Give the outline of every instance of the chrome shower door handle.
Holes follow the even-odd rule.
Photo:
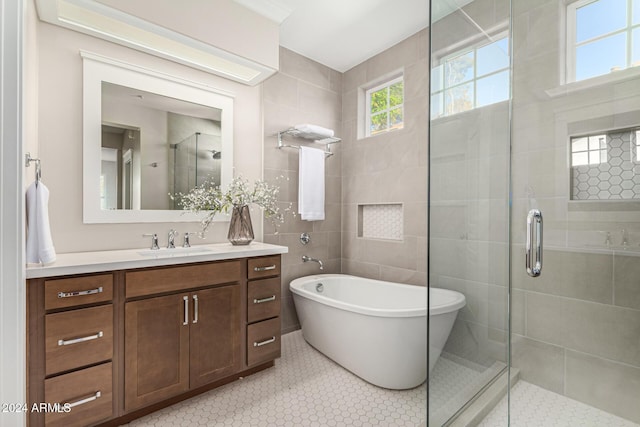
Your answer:
[[[532,277],[537,277],[541,274],[542,266],[543,229],[543,218],[539,209],[533,209],[528,212],[527,219],[526,252],[525,257],[527,274]],[[535,265],[534,262],[534,258],[533,243],[535,239]]]

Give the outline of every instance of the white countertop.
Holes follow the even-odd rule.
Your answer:
[[[229,243],[224,243],[193,246],[186,250],[182,248],[169,249],[163,248],[154,252],[148,249],[137,249],[57,254],[56,262],[46,265],[28,265],[26,271],[26,279],[99,272],[128,269],[181,264],[239,258],[281,254],[288,253],[288,247],[257,242],[253,242],[248,245],[242,246],[234,246]]]

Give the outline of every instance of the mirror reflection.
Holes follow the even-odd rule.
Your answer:
[[[180,192],[185,193],[208,178],[220,185],[222,172],[221,109],[201,105],[102,81],[102,118],[100,193],[100,206],[102,210],[161,210],[182,209],[168,195]]]

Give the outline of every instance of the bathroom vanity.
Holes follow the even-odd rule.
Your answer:
[[[29,411],[29,426],[56,426],[119,425],[169,405],[274,365],[274,359],[280,356],[280,276],[281,256],[288,248],[255,242],[248,246],[206,245],[201,251],[161,250],[156,252],[128,250],[60,255],[53,266],[27,268],[27,343],[28,407],[35,405],[43,410]]]

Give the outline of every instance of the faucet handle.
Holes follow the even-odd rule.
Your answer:
[[[168,233],[168,242],[167,247],[168,249],[172,249],[175,248],[175,236],[179,233],[175,230],[173,229],[169,229],[171,230]]]
[[[193,232],[185,232],[184,237],[183,248],[187,248],[191,247],[190,242],[190,236],[198,234],[199,233]]]
[[[148,233],[141,235],[144,237],[152,237],[152,244],[150,249],[153,250],[159,250],[158,239],[158,237],[156,233]]]

